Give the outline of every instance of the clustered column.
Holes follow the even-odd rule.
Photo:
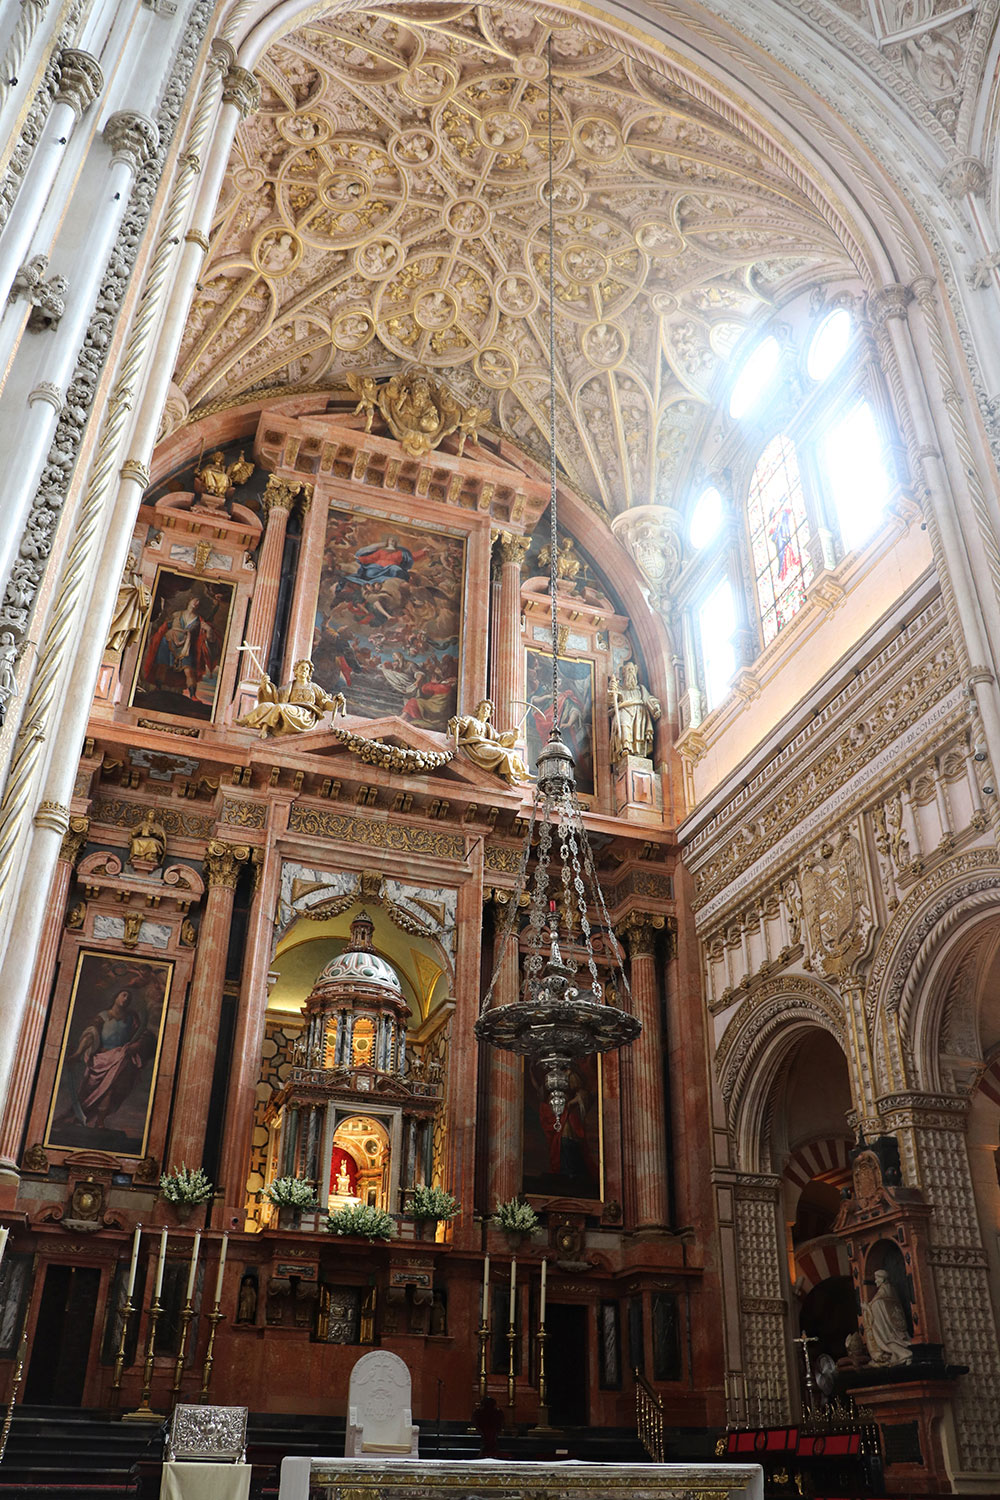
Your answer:
[[[243,865],[251,858],[251,847],[212,839],[207,845],[204,863],[208,880],[208,890],[199,936],[196,965],[188,999],[171,1137],[169,1165],[200,1166],[204,1147],[207,1110],[213,1079],[235,889]]]
[[[628,945],[633,1011],[643,1027],[640,1038],[622,1051],[629,1159],[626,1181],[634,1227],[664,1227],[668,1221],[666,1122],[662,1064],[662,1030],[655,961],[656,929],[664,924],[664,918],[633,912],[618,929]]]

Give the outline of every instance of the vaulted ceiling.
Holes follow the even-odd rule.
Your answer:
[[[551,30],[554,74],[555,284],[558,455],[572,483],[610,513],[658,500],[669,501],[725,360],[753,317],[793,287],[850,273],[849,261],[801,170],[758,126],[661,56],[622,44],[590,20],[552,29],[530,8],[435,4],[312,20],[271,47],[257,68],[263,104],[238,130],[213,230],[212,243],[175,376],[191,417],[264,391],[342,387],[350,369],[386,373],[416,362],[433,368],[465,400],[491,409],[491,425],[539,456],[546,454],[548,427],[548,104],[545,56]]]

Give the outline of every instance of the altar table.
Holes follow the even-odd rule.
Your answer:
[[[279,1500],[378,1500],[498,1500],[581,1500],[763,1500],[763,1471],[758,1465],[704,1464],[600,1464],[580,1462],[527,1463],[500,1460],[442,1461],[287,1457],[281,1463]]]
[[[160,1500],[248,1500],[252,1470],[251,1464],[234,1464],[214,1462],[166,1461],[162,1467]]]

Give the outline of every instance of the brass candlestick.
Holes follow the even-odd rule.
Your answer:
[[[116,1402],[121,1387],[125,1358],[125,1354],[130,1318],[137,1308],[128,1295],[122,1310],[122,1328],[115,1360],[112,1387]]]
[[[13,1375],[11,1392],[0,1438],[0,1462],[4,1458],[20,1383],[22,1379],[28,1339],[28,1309],[26,1309],[23,1329],[19,1343],[17,1357]]]
[[[216,1301],[212,1311],[209,1315],[210,1331],[203,1370],[203,1380],[199,1398],[202,1403],[206,1402],[214,1359],[214,1345],[218,1323],[225,1317],[220,1311],[220,1302]]]
[[[143,1386],[140,1406],[135,1410],[124,1415],[123,1420],[130,1421],[161,1421],[162,1414],[154,1412],[150,1406],[150,1396],[153,1376],[155,1339],[156,1330],[163,1308],[158,1296],[154,1296],[149,1313],[149,1324],[143,1375]]]
[[[515,1356],[517,1335],[514,1322],[510,1321],[507,1336],[509,1347],[508,1376],[508,1408],[513,1408],[515,1404],[516,1391],[515,1370]]]
[[[538,1419],[535,1430],[551,1430],[548,1404],[547,1399],[547,1384],[545,1358],[545,1349],[547,1334],[544,1326],[540,1326],[536,1335],[538,1354],[538,1378],[539,1400]]]
[[[479,1352],[478,1376],[479,1384],[479,1399],[481,1404],[485,1399],[487,1392],[487,1351],[490,1334],[490,1326],[485,1320],[480,1323],[477,1331]]]
[[[188,1332],[191,1321],[194,1315],[193,1306],[189,1299],[182,1310],[178,1354],[175,1366],[174,1382],[171,1388],[172,1393],[175,1398],[179,1395],[182,1381]]]

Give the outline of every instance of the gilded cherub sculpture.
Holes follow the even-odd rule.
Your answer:
[[[331,696],[312,680],[312,663],[306,658],[294,663],[292,682],[278,689],[266,673],[259,680],[256,706],[237,721],[240,725],[259,730],[260,738],[307,732],[317,727],[326,712],[332,710],[334,717],[346,711],[346,701],[343,692]]]
[[[453,717],[449,722],[448,728],[458,746],[475,765],[484,770],[498,775],[510,784],[531,780],[531,775],[516,747],[517,731],[499,732],[491,722],[494,706],[490,700],[481,700],[472,714]]]

